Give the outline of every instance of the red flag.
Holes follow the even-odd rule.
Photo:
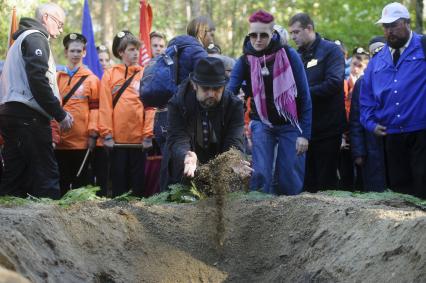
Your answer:
[[[152,17],[153,19],[152,10],[150,4],[145,0],[140,0],[140,32],[139,36],[142,43],[140,50],[140,56],[139,60],[141,65],[144,66],[148,63],[152,56],[151,50],[150,39],[150,35],[152,24]]]
[[[17,31],[18,27],[18,24],[16,12],[16,7],[14,6],[12,10],[12,14],[11,14],[9,30],[8,39],[8,50],[14,41],[13,38],[13,34]]]

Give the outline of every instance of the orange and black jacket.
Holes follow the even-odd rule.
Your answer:
[[[74,124],[70,130],[65,132],[61,132],[60,142],[57,146],[57,149],[86,149],[89,135],[93,136],[98,135],[98,128],[99,92],[99,79],[88,69],[83,66],[78,69],[78,71],[71,77],[65,72],[58,72],[57,77],[58,85],[62,100],[83,76],[87,76],[87,77],[78,89],[74,93],[63,107],[65,111],[69,112],[72,116],[74,120]]]
[[[116,143],[120,143],[137,144],[142,142],[146,138],[151,138],[153,135],[153,126],[155,111],[153,108],[145,109],[139,97],[139,87],[143,72],[142,66],[127,66],[123,64],[118,64],[106,70],[101,81],[99,107],[99,124],[98,122],[99,132],[101,137],[111,136]],[[136,73],[132,81],[122,94],[114,108],[113,107],[113,100],[121,86],[135,73]]]

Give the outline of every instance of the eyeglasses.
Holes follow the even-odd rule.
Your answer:
[[[54,20],[58,27],[58,29],[62,29],[64,25],[64,23],[60,21],[60,20],[53,16],[49,14],[45,14],[48,16],[52,18],[52,20]]]
[[[250,33],[247,35],[251,38],[249,39],[257,39],[259,37],[263,40],[269,38],[269,34],[264,32],[260,33],[256,33],[252,32],[254,33]]]

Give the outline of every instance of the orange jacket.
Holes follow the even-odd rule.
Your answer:
[[[99,79],[88,69],[83,66],[78,69],[78,71],[71,77],[65,72],[58,72],[57,79],[59,89],[62,99],[65,97],[82,76],[88,76],[80,87],[75,92],[63,108],[73,116],[74,122],[73,127],[68,131],[62,132],[60,142],[57,146],[57,149],[86,149],[89,135],[96,135],[98,132],[97,126],[99,102]]]
[[[155,109],[145,109],[139,97],[139,87],[143,72],[142,66],[132,66],[128,67],[123,64],[119,64],[113,66],[105,71],[101,81],[99,111],[99,133],[102,138],[111,135],[116,143],[133,143],[131,144],[141,143],[144,138],[151,138],[153,135],[153,126]],[[112,105],[113,98],[117,92],[127,79],[131,77],[135,72],[139,72],[135,76],[130,84],[123,93],[114,109]]]
[[[352,91],[353,85],[351,88],[349,79],[344,81],[344,94],[345,110],[346,118],[348,121],[350,111]]]

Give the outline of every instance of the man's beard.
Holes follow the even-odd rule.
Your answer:
[[[218,105],[218,101],[214,98],[209,98],[202,101],[199,101],[200,105],[204,108],[207,109],[216,107]]]
[[[393,39],[391,42],[388,37],[387,41],[388,45],[392,48],[394,49],[398,49],[404,46],[407,42],[409,38],[410,37],[402,38],[398,38],[392,35]]]

